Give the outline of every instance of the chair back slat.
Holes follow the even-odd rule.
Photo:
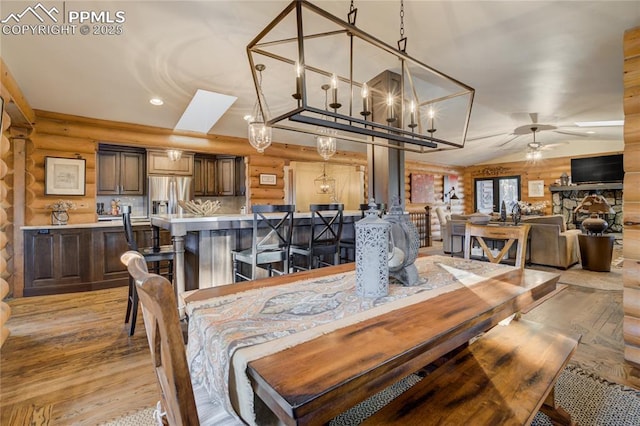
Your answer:
[[[338,245],[342,233],[344,204],[310,204],[311,218],[311,237],[308,244],[310,248],[319,244],[330,245]]]
[[[529,224],[523,224],[516,226],[506,226],[478,225],[467,222],[465,226],[465,240],[464,255],[465,259],[470,259],[474,239],[478,242],[490,262],[495,263],[501,262],[505,257],[514,243],[517,244],[517,249],[515,263],[515,267],[524,268],[525,263],[527,240],[530,228]],[[485,239],[504,240],[504,245],[498,254],[494,254],[487,244]]]
[[[130,274],[134,280],[143,312],[143,316],[152,359],[161,393],[161,400],[162,406],[166,413],[168,424],[173,425],[199,425],[198,417],[179,318],[176,300],[172,286],[166,278],[155,274],[148,273],[146,263],[142,255],[135,251],[128,251],[121,256],[122,263],[126,265]]]
[[[281,248],[288,248],[291,243],[293,228],[293,222],[295,207],[294,205],[258,205],[251,207],[254,214],[253,227],[253,247],[255,247],[257,252]],[[273,215],[266,215],[266,213],[283,213],[278,218]],[[266,229],[270,230],[264,235],[259,235],[260,230]],[[276,224],[273,220],[277,220]]]
[[[132,227],[130,209],[123,209],[122,217],[125,235],[128,247],[129,250],[138,251],[138,246],[135,240]]]

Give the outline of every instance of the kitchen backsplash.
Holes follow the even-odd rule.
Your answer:
[[[111,215],[112,212],[111,207],[111,202],[114,200],[119,200],[119,205],[127,204],[132,206],[132,211],[131,216],[147,216],[147,211],[146,207],[147,201],[146,196],[123,196],[104,195],[96,197],[96,212],[100,215]],[[99,211],[102,206],[104,203],[103,212]]]

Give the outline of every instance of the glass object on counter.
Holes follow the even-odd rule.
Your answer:
[[[51,216],[51,221],[52,225],[67,225],[69,217],[68,212],[66,211],[52,211]]]

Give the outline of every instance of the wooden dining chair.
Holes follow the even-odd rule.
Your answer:
[[[344,204],[310,204],[311,215],[310,232],[308,241],[304,244],[296,245],[291,245],[292,267],[295,271],[314,269],[323,266],[338,265],[340,261],[340,240],[342,233]],[[300,262],[303,258],[305,262]]]
[[[295,205],[256,205],[251,207],[254,215],[251,247],[241,250],[232,251],[234,283],[240,280],[256,280],[257,268],[266,269],[269,277],[275,274],[281,275],[289,272],[289,264],[291,240],[293,228]],[[250,274],[242,271],[242,263],[250,266]]]
[[[165,275],[170,282],[173,279],[174,259],[174,250],[172,245],[167,245],[156,247],[139,247],[134,236],[131,219],[131,211],[130,206],[123,206],[122,211],[122,216],[125,236],[129,250],[136,251],[140,253],[148,264],[152,265],[151,270],[158,274]],[[129,287],[125,320],[125,324],[130,322],[129,334],[131,337],[134,333],[137,318],[138,304],[138,296],[133,278],[129,276]]]
[[[530,225],[526,224],[515,226],[504,226],[478,225],[467,222],[465,228],[465,235],[464,258],[470,260],[473,244],[473,240],[476,240],[484,252],[489,261],[493,263],[500,263],[505,257],[515,242],[517,246],[515,261],[515,266],[519,268],[524,268],[526,254],[527,240],[530,228]],[[489,247],[484,239],[497,240],[504,240],[504,245],[498,253],[494,255],[493,251]]]
[[[200,425],[186,354],[174,290],[170,282],[164,277],[148,272],[146,260],[138,251],[127,251],[121,257],[122,263],[126,265],[134,283],[139,300],[142,305],[143,315],[152,360],[161,394],[161,407],[169,425]]]

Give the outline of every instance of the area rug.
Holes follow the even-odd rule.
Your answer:
[[[582,426],[613,426],[640,425],[640,391],[607,381],[593,374],[574,366],[567,366],[559,377],[556,386],[556,402],[570,414],[573,420]],[[358,425],[366,418],[381,408],[398,395],[418,382],[421,378],[416,375],[411,375],[365,401],[332,420],[330,424],[334,426],[345,426]],[[103,424],[107,426],[156,426],[153,415],[154,408],[148,408]],[[532,426],[548,426],[553,425],[548,417],[542,413],[537,413]]]
[[[566,270],[540,265],[533,265],[527,266],[527,268],[557,273],[561,274],[558,283],[591,288],[600,290],[619,291],[623,291],[623,270],[622,266],[623,260],[621,246],[617,245],[614,249],[610,272],[595,272],[582,269],[581,264],[579,263]]]

